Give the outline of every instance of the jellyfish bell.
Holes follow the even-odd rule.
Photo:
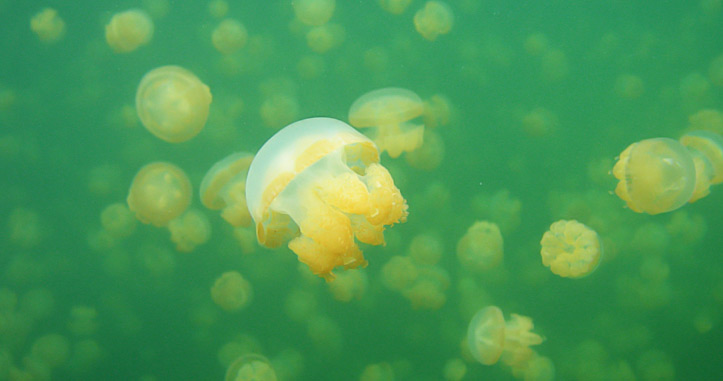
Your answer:
[[[450,32],[454,23],[454,16],[452,10],[446,3],[439,1],[427,1],[422,9],[417,11],[414,17],[414,24],[417,31],[422,37],[430,41],[435,41],[439,35],[446,34]]]
[[[654,138],[640,141],[632,144],[623,151],[613,169],[612,173],[619,181],[615,191],[618,196],[625,201],[630,209],[639,213],[658,214],[674,210],[684,205],[692,197],[696,184],[695,166],[691,156],[683,145],[673,139],[665,138]]]
[[[552,224],[541,240],[541,251],[542,261],[553,273],[562,277],[575,278],[580,278],[588,275],[596,269],[602,256],[602,249],[598,235],[594,230],[575,220],[561,220]]]
[[[289,240],[289,247],[312,272],[329,280],[333,279],[332,271],[335,267],[354,268],[367,265],[355,240],[372,245],[384,244],[383,232],[386,226],[406,221],[407,205],[388,171],[379,164],[379,152],[373,142],[347,124],[335,119],[321,117],[305,119],[291,124],[278,132],[261,147],[250,166],[246,183],[246,200],[251,215],[256,225],[257,238],[260,244],[273,248]]]
[[[277,381],[277,376],[273,367],[269,361],[263,356],[253,353],[249,353],[241,356],[231,363],[228,368],[225,377],[225,381],[243,381],[247,380],[268,381]]]
[[[116,53],[129,53],[150,42],[153,36],[154,30],[154,25],[150,16],[144,11],[140,9],[132,9],[114,14],[105,28],[105,36],[108,44]]]
[[[371,91],[359,97],[352,105],[349,112],[349,123],[353,126],[359,128],[373,128],[370,135],[381,151],[387,151],[391,158],[398,157],[403,152],[410,152],[421,146],[423,142],[424,124],[413,122],[424,113],[424,103],[416,93],[406,89],[390,87]]]
[[[505,322],[503,314],[500,308],[496,306],[488,306],[478,311],[474,316],[469,324],[467,342],[471,354],[477,361],[485,365],[493,365],[498,361],[502,354],[504,348],[505,334]]]
[[[204,177],[200,187],[200,195],[202,204],[210,210],[222,210],[221,215],[228,223],[235,227],[251,225],[251,217],[247,208],[245,192],[248,169],[253,159],[253,155],[245,152],[236,152],[214,164]]]
[[[711,131],[699,130],[701,131],[693,131],[684,135],[679,139],[682,145],[690,149],[698,151],[707,159],[710,164],[713,174],[710,180],[711,184],[718,184],[723,183],[723,137]]]
[[[139,220],[144,223],[149,223],[159,227],[168,225],[170,221],[179,216],[190,206],[192,191],[190,181],[183,170],[172,164],[164,162],[154,162],[143,167],[135,176],[131,185],[127,199],[129,209],[134,212]]]
[[[171,143],[179,143],[189,140],[197,135],[204,127],[208,117],[212,97],[209,87],[191,72],[178,66],[162,66],[148,72],[142,79],[139,85],[136,96],[136,110],[141,121],[147,130],[159,138]]]

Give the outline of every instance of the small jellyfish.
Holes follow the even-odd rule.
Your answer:
[[[192,252],[197,246],[207,242],[211,234],[211,225],[206,215],[195,209],[191,209],[169,222],[168,227],[171,234],[171,241],[176,244],[176,249],[181,252]]]
[[[681,144],[690,149],[698,151],[707,159],[711,166],[713,176],[710,180],[711,185],[723,183],[723,137],[711,131],[692,131],[682,136],[680,139]]]
[[[614,87],[616,95],[622,99],[630,100],[639,98],[643,95],[645,88],[643,80],[639,76],[631,74],[621,74],[616,79]]]
[[[157,137],[171,143],[178,143],[186,141],[197,135],[203,128],[208,117],[212,96],[208,87],[197,77],[186,69],[176,66],[164,66],[149,71],[142,79],[138,87],[136,98],[136,110],[141,121],[146,128]]]
[[[164,162],[156,162],[144,166],[135,176],[131,185],[127,199],[129,209],[135,213],[137,219],[144,223],[150,223],[158,227],[165,226],[172,220],[182,214],[190,204],[192,192],[190,181],[182,169],[172,164]]]
[[[417,267],[410,257],[406,256],[393,256],[386,262],[382,268],[382,281],[385,286],[391,290],[400,292],[411,286],[418,276],[419,272]]]
[[[339,274],[336,278],[334,282],[328,283],[329,290],[334,298],[335,299],[342,302],[348,302],[360,299],[364,296],[368,287],[368,280],[365,272],[359,271],[349,271]]]
[[[439,35],[446,34],[450,32],[454,23],[454,16],[451,9],[446,3],[438,1],[427,1],[422,9],[417,11],[414,17],[414,24],[417,31],[423,37],[430,41],[435,41]]]
[[[577,278],[586,276],[596,269],[602,256],[602,251],[599,238],[595,231],[583,224],[575,220],[560,220],[552,224],[549,231],[545,232],[541,241],[541,253],[543,264],[548,267],[553,273],[562,277]]]
[[[315,52],[320,53],[324,53],[340,45],[344,41],[346,32],[342,25],[334,23],[329,23],[311,28],[306,34],[307,45]]]
[[[644,140],[631,144],[621,153],[617,162],[614,166],[612,173],[619,181],[615,190],[616,194],[624,201],[631,210],[639,213],[644,212],[652,215],[672,211],[684,205],[692,197],[695,187],[695,166],[691,156],[683,145],[676,141],[668,138],[654,138]]]
[[[251,285],[241,274],[236,271],[229,271],[222,274],[215,282],[211,290],[211,295],[214,303],[226,311],[236,311],[241,309],[249,304],[252,298],[252,290]]]
[[[349,112],[349,121],[352,126],[359,128],[373,128],[370,136],[382,152],[387,151],[390,157],[395,158],[401,155],[401,153],[413,151],[421,146],[423,142],[424,124],[412,122],[424,113],[424,104],[417,94],[406,89],[392,87],[375,90],[367,93],[358,98],[352,105]]]
[[[269,361],[264,357],[260,355],[251,353],[243,355],[234,361],[228,368],[225,377],[225,381],[277,381],[277,376],[274,369]]]
[[[303,23],[310,26],[319,26],[328,22],[332,16],[335,10],[336,0],[292,0],[292,5],[297,19]]]
[[[114,238],[124,238],[129,236],[134,232],[137,223],[133,212],[123,203],[115,203],[107,206],[101,213],[101,223],[105,231],[109,233]]]
[[[222,54],[231,54],[239,50],[245,46],[248,38],[248,33],[244,25],[235,19],[227,18],[222,21],[214,30],[212,33],[212,42],[214,47]]]
[[[108,44],[116,53],[128,53],[133,51],[140,47],[149,43],[153,36],[154,30],[154,25],[152,20],[146,12],[140,9],[131,9],[126,11],[114,14],[110,21],[105,27],[105,36]]]
[[[438,168],[441,164],[445,155],[445,147],[443,139],[439,134],[432,130],[428,130],[424,132],[424,138],[421,146],[405,155],[405,161],[413,168],[426,171],[432,171]]]
[[[213,165],[203,178],[200,189],[201,203],[210,210],[222,210],[221,215],[228,223],[235,227],[251,225],[251,217],[247,208],[245,191],[246,187],[246,177],[253,158],[252,154],[244,152],[238,152],[230,155]]]
[[[53,43],[59,41],[65,34],[65,23],[63,20],[58,14],[57,10],[50,8],[45,8],[31,18],[30,23],[31,30],[35,33],[42,42],[47,43]]]
[[[377,0],[382,9],[392,14],[398,15],[403,13],[407,8],[410,4],[412,0]]]
[[[471,354],[477,361],[485,365],[492,365],[498,362],[501,358],[504,363],[513,367],[517,367],[527,362],[534,357],[535,352],[528,347],[542,343],[543,339],[537,334],[531,331],[534,327],[531,318],[511,313],[511,319],[505,323],[504,315],[498,306],[488,306],[478,311],[472,319],[468,328],[467,342]]]
[[[457,255],[458,259],[464,268],[478,272],[488,270],[494,268],[500,264],[503,258],[503,239],[499,227],[494,223],[486,221],[478,221],[469,227],[465,235],[461,238],[457,244]]]
[[[331,118],[310,118],[293,123],[277,133],[261,148],[250,166],[246,184],[247,204],[256,225],[257,238],[260,244],[272,248],[277,247],[290,240],[288,246],[312,272],[329,280],[333,279],[332,270],[339,265],[348,268],[364,267],[367,263],[355,240],[372,245],[384,244],[383,232],[386,226],[406,221],[407,205],[388,171],[379,164],[379,152],[373,142],[345,123]]]

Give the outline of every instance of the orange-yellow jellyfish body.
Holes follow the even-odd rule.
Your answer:
[[[241,274],[236,271],[229,271],[224,273],[217,279],[211,289],[211,295],[214,303],[226,311],[234,311],[239,310],[249,304],[252,298],[252,290],[251,285]]]
[[[114,14],[110,21],[105,27],[105,36],[108,44],[116,53],[126,53],[131,52],[144,45],[148,44],[153,37],[154,29],[154,25],[152,19],[145,11],[138,9],[131,9],[126,11]]]
[[[250,166],[246,184],[247,205],[255,223],[258,242],[267,247],[277,247],[290,239],[289,247],[312,272],[329,280],[333,279],[332,270],[339,265],[348,268],[364,267],[367,263],[355,240],[373,245],[384,244],[384,227],[406,221],[407,205],[388,171],[379,164],[379,152],[373,142],[345,123],[331,118],[309,118],[291,124],[278,132],[261,148]]]
[[[658,214],[674,210],[684,205],[693,195],[696,180],[695,175],[695,166],[691,156],[683,145],[673,139],[665,138],[654,138],[644,140],[631,144],[621,153],[618,161],[613,168],[613,174],[619,181],[615,190],[616,194],[625,201],[630,209],[639,213]]]
[[[319,26],[325,24],[332,16],[335,9],[336,0],[292,0],[292,5],[297,19],[303,23],[310,26]]]
[[[504,363],[514,368],[526,363],[536,354],[529,346],[541,344],[543,340],[538,334],[531,331],[534,326],[530,318],[512,313],[510,320],[505,322],[503,314],[500,308],[496,306],[488,306],[478,311],[472,319],[468,328],[467,343],[471,354],[479,362],[486,365],[492,365],[501,359]]]
[[[713,176],[710,180],[711,184],[718,184],[723,183],[723,137],[711,131],[695,131],[685,134],[680,138],[680,142],[685,146],[699,152],[707,159],[711,166]]]
[[[144,223],[150,223],[156,226],[165,226],[173,219],[181,215],[190,204],[192,192],[190,181],[182,169],[172,164],[164,162],[156,162],[144,166],[136,175],[131,185],[127,199],[129,209],[135,213],[137,219]]]
[[[446,3],[439,1],[427,1],[422,9],[417,11],[414,17],[414,24],[417,31],[423,37],[430,41],[435,41],[438,36],[449,33],[454,23],[454,16],[451,9]]]
[[[409,90],[400,88],[383,88],[366,93],[357,99],[352,105],[349,112],[349,121],[352,126],[359,128],[374,128],[370,135],[381,151],[387,151],[390,157],[396,158],[403,152],[410,152],[421,146],[423,142],[424,124],[412,122],[424,113],[424,104],[417,94]]]
[[[213,165],[203,178],[200,189],[201,202],[207,208],[213,210],[222,210],[221,215],[228,223],[235,227],[251,225],[251,219],[246,202],[245,192],[248,169],[253,159],[253,155],[245,152],[238,152],[230,155]]]
[[[277,381],[277,376],[275,371],[270,362],[264,357],[260,355],[252,353],[243,355],[235,360],[228,368],[225,377],[225,381]]]
[[[208,117],[212,96],[209,88],[197,77],[192,72],[177,66],[164,66],[152,70],[146,74],[140,82],[136,96],[136,110],[141,121],[146,128],[156,136],[168,142],[177,143],[186,141],[197,135],[203,128]]]
[[[494,223],[486,221],[478,221],[469,227],[465,235],[461,238],[457,244],[457,257],[463,267],[475,271],[482,271],[491,269],[499,265],[503,258],[503,239],[499,227]]]
[[[211,226],[209,221],[205,214],[195,209],[191,209],[169,222],[168,227],[171,234],[171,241],[176,244],[176,250],[183,252],[190,252],[194,250],[196,246],[201,245],[209,240],[211,233]]]
[[[42,42],[49,43],[57,42],[59,40],[65,35],[65,23],[63,20],[58,14],[57,10],[50,8],[45,8],[31,18],[30,25],[31,29],[38,37]]]
[[[216,27],[212,33],[212,43],[219,52],[223,54],[231,54],[241,49],[246,45],[248,38],[248,33],[244,25],[235,19],[228,18],[225,19]]]
[[[405,11],[410,4],[412,0],[377,0],[382,9],[392,14],[397,14],[395,15],[401,14]]]
[[[575,220],[561,220],[552,224],[549,231],[545,232],[541,241],[541,251],[542,261],[553,273],[562,277],[577,278],[588,275],[596,269],[602,256],[602,251],[599,238],[595,231],[583,224]]]

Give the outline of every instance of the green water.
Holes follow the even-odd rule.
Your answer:
[[[0,337],[0,380],[222,380],[230,359],[247,352],[266,356],[282,380],[355,380],[372,364],[383,364],[399,380],[444,380],[447,362],[465,365],[464,380],[515,378],[506,364],[482,365],[472,360],[464,342],[472,314],[486,305],[498,305],[508,319],[512,313],[530,317],[544,342],[531,349],[552,361],[558,380],[722,380],[723,310],[723,188],[713,185],[709,196],[673,212],[652,216],[633,212],[613,193],[617,181],[609,174],[617,155],[635,141],[657,137],[678,138],[695,124],[688,119],[704,110],[719,117],[705,128],[723,130],[722,54],[723,4],[720,0],[680,1],[447,1],[455,17],[451,31],[430,42],[415,31],[413,17],[425,2],[414,0],[400,16],[387,13],[374,1],[338,0],[330,23],[343,29],[343,38],[327,52],[315,53],[306,43],[307,28],[295,20],[291,1],[230,1],[227,16],[239,20],[248,31],[248,43],[225,58],[210,42],[219,20],[210,14],[208,1],[142,1],[22,2],[0,0]],[[428,130],[440,137],[445,151],[440,165],[428,171],[415,168],[402,158],[381,157],[409,205],[408,222],[386,229],[387,246],[360,245],[370,265],[361,270],[367,288],[349,303],[336,300],[323,280],[310,274],[287,247],[271,250],[252,244],[242,249],[229,224],[199,202],[198,189],[204,175],[215,162],[235,151],[256,152],[282,125],[315,115],[347,120],[350,104],[367,91],[392,86],[412,90],[426,101],[439,94],[452,106],[448,122]],[[194,188],[192,207],[201,211],[211,223],[212,237],[189,254],[177,251],[167,229],[139,223],[130,237],[112,240],[102,229],[100,214],[109,204],[125,202],[132,179],[141,166],[154,161],[170,161],[185,170]],[[155,137],[142,126],[134,110],[136,89],[145,72],[163,65],[178,65],[194,72],[214,95],[208,122],[198,137],[173,145]],[[597,271],[581,279],[559,278],[540,262],[540,239],[553,221],[574,218],[597,230],[605,251]],[[423,234],[440,246],[438,263],[416,265],[433,274],[436,303],[423,298],[414,309],[411,292],[392,291],[382,281],[382,269],[392,256],[410,256],[410,242]],[[456,243],[476,220],[491,220],[500,226],[504,240],[504,261],[493,269],[476,272],[459,265]],[[147,8],[155,26],[151,43],[127,54],[114,53],[105,40],[105,26],[113,14],[131,8]],[[227,312],[215,305],[209,291],[220,274],[234,270],[251,282],[253,300],[241,311]],[[30,28],[30,19],[44,7],[54,7],[65,23],[65,36],[53,43],[42,43]],[[290,103],[271,115],[288,114],[277,126],[268,126],[259,110],[279,93]],[[76,329],[71,311],[82,305],[96,312],[89,329]],[[61,344],[43,356],[42,342],[49,335]],[[547,41],[536,53],[530,47],[534,39]],[[628,93],[623,88],[627,77],[637,84]],[[294,303],[306,308],[307,315],[292,312]],[[532,127],[534,116],[542,116],[540,130]]]

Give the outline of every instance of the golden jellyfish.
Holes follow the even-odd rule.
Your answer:
[[[562,277],[577,278],[588,275],[596,269],[602,256],[602,250],[599,238],[595,231],[583,224],[575,220],[560,220],[552,224],[549,231],[545,232],[541,241],[541,251],[542,261],[553,273]]]
[[[250,166],[246,184],[247,204],[256,225],[257,238],[260,244],[272,248],[278,247],[290,239],[288,246],[313,273],[329,280],[333,279],[332,270],[339,265],[348,268],[364,267],[368,263],[354,240],[373,245],[384,244],[384,227],[407,221],[407,204],[389,173],[379,162],[379,151],[372,141],[345,123],[335,119],[319,117],[301,120],[282,129],[263,145]]]
[[[218,19],[224,18],[227,14],[229,10],[229,5],[227,1],[223,0],[212,0],[208,5],[208,10],[210,15],[215,18]]]
[[[200,189],[201,201],[204,206],[212,210],[222,210],[221,215],[228,223],[235,227],[251,225],[251,219],[246,202],[246,177],[253,158],[252,154],[244,152],[237,152],[230,155],[213,165],[203,178]]]
[[[195,209],[190,209],[180,216],[170,221],[168,226],[171,236],[171,241],[176,244],[176,249],[181,252],[191,252],[198,246],[208,241],[211,234],[211,225],[205,214]]]
[[[265,98],[259,110],[262,121],[265,126],[275,129],[278,129],[289,124],[297,118],[300,111],[300,107],[297,99],[295,96],[281,92],[280,92],[269,95]]]
[[[248,33],[244,25],[240,22],[231,18],[227,18],[222,21],[214,30],[212,33],[212,42],[214,47],[222,54],[231,54],[241,49],[246,45],[248,38]]]
[[[407,256],[393,256],[386,262],[382,268],[382,280],[384,285],[391,290],[400,292],[405,289],[411,286],[419,274],[417,266],[411,258]]]
[[[130,236],[134,232],[137,223],[133,212],[129,209],[127,205],[122,203],[115,203],[107,206],[101,213],[101,223],[105,231],[114,238],[122,238]]]
[[[426,171],[432,171],[436,169],[440,166],[445,155],[445,147],[443,139],[439,134],[432,130],[428,130],[424,132],[424,138],[421,146],[405,155],[405,161],[413,168]]]
[[[154,25],[150,16],[144,11],[140,9],[131,9],[126,11],[114,14],[110,21],[105,27],[105,35],[108,45],[117,53],[128,53],[134,51],[140,47],[149,43],[153,36],[154,30]]]
[[[183,213],[190,205],[192,193],[191,184],[184,171],[175,165],[165,162],[155,162],[142,167],[134,178],[129,191],[127,202],[130,210],[135,213],[137,219],[144,223],[149,223],[159,227],[166,226],[169,222]]]
[[[494,223],[487,221],[477,221],[471,226],[457,244],[457,257],[463,267],[477,272],[491,269],[496,267],[502,262],[503,256],[503,239],[499,227]]]
[[[349,302],[353,300],[361,299],[364,295],[368,286],[368,282],[366,274],[361,271],[348,271],[340,274],[336,277],[335,281],[328,284],[330,292],[335,299],[342,302]]]
[[[680,139],[681,144],[690,149],[699,152],[707,160],[710,165],[712,173],[712,177],[710,180],[711,185],[723,183],[723,137],[711,131],[692,131],[682,136]]]
[[[450,32],[454,23],[454,16],[452,10],[446,3],[438,1],[427,1],[423,7],[414,14],[414,24],[417,31],[421,36],[430,41],[435,41],[439,35],[446,34]]]
[[[342,25],[334,23],[330,23],[311,28],[306,34],[307,45],[316,53],[324,53],[340,45],[344,41],[346,32]]]
[[[260,355],[251,353],[243,355],[237,359],[228,367],[225,378],[225,381],[277,381],[277,376],[274,369],[269,361],[264,357]]]
[[[65,22],[58,14],[57,10],[50,8],[45,8],[31,18],[30,23],[31,30],[35,33],[42,42],[51,43],[59,41],[65,34]]]
[[[335,10],[336,0],[292,0],[292,4],[296,18],[304,24],[311,26],[319,26],[328,22],[332,16]]]
[[[485,365],[492,365],[498,362],[501,358],[504,363],[514,368],[524,364],[534,357],[535,353],[530,347],[542,343],[542,337],[532,331],[534,326],[530,318],[512,313],[509,321],[505,321],[502,311],[498,306],[488,306],[478,311],[471,320],[468,328],[467,343],[471,354],[477,361]]]
[[[673,139],[665,138],[655,138],[643,140],[632,144],[621,153],[617,162],[614,166],[612,173],[619,180],[615,192],[627,205],[631,210],[639,213],[644,212],[652,215],[672,211],[684,205],[692,197],[696,182],[695,165],[691,156],[683,145]]]
[[[412,0],[377,0],[382,9],[392,14],[398,15],[403,13],[407,8],[410,4]]]
[[[372,128],[370,136],[382,152],[386,151],[390,157],[395,158],[399,156],[404,152],[412,152],[423,144],[424,125],[414,121],[424,113],[424,104],[417,94],[407,89],[390,87],[371,91],[359,97],[352,105],[349,112],[349,123],[353,126],[359,128]]]
[[[236,311],[241,309],[248,305],[252,298],[252,290],[251,285],[241,274],[236,271],[230,271],[222,274],[215,282],[211,290],[211,295],[214,303],[226,311]]]
[[[146,128],[157,137],[171,143],[178,143],[186,141],[194,137],[203,129],[208,117],[212,97],[209,87],[191,72],[178,66],[164,66],[149,71],[140,82],[136,96],[136,110],[141,121]]]

